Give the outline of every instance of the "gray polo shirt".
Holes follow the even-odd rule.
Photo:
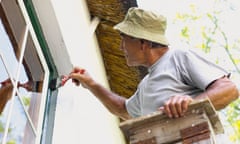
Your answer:
[[[132,117],[136,117],[154,112],[167,100],[172,96],[179,95],[189,95],[193,97],[193,98],[204,91],[209,84],[215,80],[223,76],[228,74],[225,70],[205,59],[191,50],[171,49],[166,53],[154,64],[148,69],[149,72],[140,83],[134,95],[129,98],[126,102],[126,107],[128,112]]]

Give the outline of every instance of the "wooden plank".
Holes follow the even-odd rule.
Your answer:
[[[208,132],[200,134],[201,135],[197,135],[193,137],[189,137],[189,138],[183,140],[182,143],[185,144],[192,144],[196,142],[199,142],[203,140],[207,140],[205,141],[208,142],[210,144],[211,144],[210,134],[211,136],[211,134],[208,130]],[[206,142],[205,144],[207,144]]]
[[[132,144],[157,144],[156,138],[154,137],[141,141],[134,143]]]
[[[215,133],[222,133],[223,131],[223,127],[217,114],[217,113],[212,105],[208,99],[203,99],[205,100],[195,101],[191,104],[190,105],[186,114],[187,115],[190,113],[200,113],[199,108],[203,108],[206,112],[206,113],[210,120],[212,125],[215,126],[214,129]],[[151,114],[144,116],[139,117],[124,121],[121,123],[120,124],[120,128],[124,131],[128,130],[132,128],[146,123],[150,123],[157,120],[164,119],[168,119],[168,117],[160,111],[158,111]],[[170,118],[169,120],[171,120]]]
[[[201,123],[197,125],[193,126],[191,126],[187,128],[180,130],[180,132],[182,139],[186,139],[192,137],[193,137],[202,133],[206,133],[210,131],[209,128],[209,126],[207,122],[203,122],[205,123]]]
[[[168,143],[179,142],[183,139],[180,133],[180,131],[187,128],[192,129],[191,127],[193,127],[199,124],[206,123],[203,127],[204,130],[200,131],[200,133],[195,133],[196,138],[195,136],[194,140],[200,140],[208,137],[206,133],[210,132],[217,133],[223,133],[223,128],[215,110],[209,100],[205,99],[206,100],[197,101],[193,102],[190,106],[184,117],[182,117],[175,119],[168,118],[166,115],[161,112],[157,112],[144,116],[125,121],[120,123],[120,127],[123,132],[125,136],[130,142],[131,144],[148,139],[155,137],[158,143]],[[208,124],[209,128],[205,126]],[[206,131],[206,129],[209,130],[210,131]],[[200,135],[203,134],[203,136]]]
[[[183,140],[182,139],[180,132],[180,130],[190,126],[192,125],[196,125],[203,122],[207,122],[206,115],[205,113],[197,114],[198,113],[194,113],[187,116],[188,117],[183,117],[181,118],[168,120],[164,119],[160,119],[150,123],[141,124],[143,125],[130,129],[128,132],[128,138],[130,142],[131,143],[132,143],[153,137],[154,135],[156,138],[158,143],[169,143],[179,141]]]

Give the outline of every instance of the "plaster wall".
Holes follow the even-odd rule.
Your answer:
[[[73,66],[77,66],[85,68],[98,82],[109,88],[107,80],[97,43],[95,35],[90,33],[90,16],[84,0],[47,0],[43,1],[35,0],[33,2],[37,12],[43,31],[48,43],[59,73],[60,74],[66,74],[70,72]],[[107,144],[125,144],[121,131],[118,127],[119,121],[116,117],[109,113],[105,107],[87,90],[82,87],[78,87],[72,84],[69,80],[65,86],[59,89],[58,101],[57,102],[56,113],[53,137],[53,144],[63,144],[70,143],[79,144],[83,143],[92,144],[102,143]]]

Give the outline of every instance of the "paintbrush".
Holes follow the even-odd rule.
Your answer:
[[[71,78],[67,75],[61,75],[61,76],[51,80],[49,86],[49,87],[51,90],[55,90],[65,85],[65,83]],[[79,70],[81,71],[76,71],[76,73],[84,74],[85,70],[83,69]],[[78,84],[77,85],[81,83],[77,80],[73,79],[74,82]]]
[[[51,80],[49,86],[49,87],[51,90],[55,90],[65,85],[65,83],[69,80],[69,76],[63,75],[61,75],[61,76]]]

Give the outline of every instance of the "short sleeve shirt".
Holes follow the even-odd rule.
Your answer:
[[[227,71],[190,50],[169,49],[159,60],[148,69],[148,73],[140,83],[134,95],[129,98],[126,102],[126,107],[128,112],[132,117],[136,117],[148,114],[153,112],[157,110],[161,106],[163,106],[164,102],[172,96],[179,95],[188,95],[194,98],[205,90],[209,84],[215,80],[228,74]]]

